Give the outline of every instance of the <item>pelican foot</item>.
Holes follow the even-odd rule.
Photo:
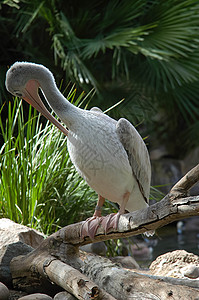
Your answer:
[[[83,238],[86,236],[88,236],[93,240],[98,228],[99,228],[100,224],[104,229],[106,235],[111,228],[116,229],[117,229],[118,222],[120,215],[120,213],[113,213],[103,217],[105,216],[100,217],[96,216],[89,218],[85,221],[84,222],[81,229],[81,237]]]
[[[107,233],[111,228],[116,229],[117,229],[119,219],[120,215],[119,211],[118,213],[113,213],[108,215],[102,218],[104,219],[101,221],[102,228],[103,226],[105,233],[106,235]]]
[[[86,236],[88,236],[93,240],[99,226],[100,226],[101,220],[103,217],[94,216],[90,218],[89,218],[85,221],[83,223],[81,230],[81,237],[84,238]]]

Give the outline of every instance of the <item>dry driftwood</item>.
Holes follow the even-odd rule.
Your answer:
[[[83,300],[92,299],[97,299],[114,300],[115,298],[108,294],[95,283],[86,276],[76,269],[67,264],[66,264],[52,256],[50,256],[47,252],[43,251],[32,251],[36,253],[24,256],[19,256],[13,259],[11,265],[11,270],[13,281],[14,286],[21,290],[24,290],[28,292],[41,291],[47,290],[50,288],[48,284],[49,281],[55,283],[79,299]]]
[[[193,216],[199,215],[199,196],[191,197],[187,197],[187,192],[199,179],[199,165],[185,175],[172,189],[170,193],[159,202],[146,209],[124,215],[120,217],[117,231],[111,229],[105,236],[103,228],[99,228],[93,241],[89,237],[81,238],[81,231],[82,222],[64,227],[57,232],[47,238],[36,250],[25,256],[14,258],[11,263],[11,269],[14,285],[21,289],[27,290],[27,288],[38,286],[38,282],[42,279],[42,285],[45,285],[45,280],[54,282],[80,299],[145,299],[172,299],[178,299],[183,298],[186,294],[186,299],[195,299],[199,291],[190,287],[180,286],[174,282],[175,285],[162,280],[122,269],[107,259],[79,251],[79,246],[93,242],[104,241],[110,239],[133,236],[147,231],[156,229],[174,221]]]

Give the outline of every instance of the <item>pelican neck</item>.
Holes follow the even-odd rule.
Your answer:
[[[62,94],[57,87],[55,81],[53,80],[52,79],[49,83],[49,78],[47,82],[46,83],[43,79],[40,83],[40,86],[45,96],[46,100],[50,106],[53,110],[65,124],[70,130],[74,126],[78,118],[79,120],[82,115],[83,111],[83,110],[75,106],[68,101]]]

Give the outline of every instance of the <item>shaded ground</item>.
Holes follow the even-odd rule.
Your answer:
[[[27,295],[27,293],[21,291],[9,290],[10,292],[9,300],[16,300],[23,296]]]

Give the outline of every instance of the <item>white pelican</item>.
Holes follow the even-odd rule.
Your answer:
[[[67,142],[68,150],[72,161],[80,175],[85,179],[89,186],[95,190],[98,194],[98,200],[94,215],[83,223],[82,228],[82,237],[87,236],[93,238],[100,223],[104,228],[106,233],[111,228],[117,229],[117,224],[120,214],[124,214],[126,210],[130,212],[148,207],[150,189],[151,167],[148,152],[146,146],[141,137],[135,128],[130,122],[123,118],[117,121],[102,113],[101,109],[95,108],[88,110],[83,110],[71,104],[61,93],[57,87],[52,73],[44,66],[37,64],[25,62],[15,62],[8,71],[6,75],[6,87],[9,92],[15,96],[21,97],[40,112],[63,132],[68,137]],[[111,214],[105,217],[101,217],[101,209],[105,200],[106,199],[119,204],[121,210],[116,214]],[[44,105],[38,93],[40,87],[46,99],[50,106],[66,126],[68,130],[51,115]]]

